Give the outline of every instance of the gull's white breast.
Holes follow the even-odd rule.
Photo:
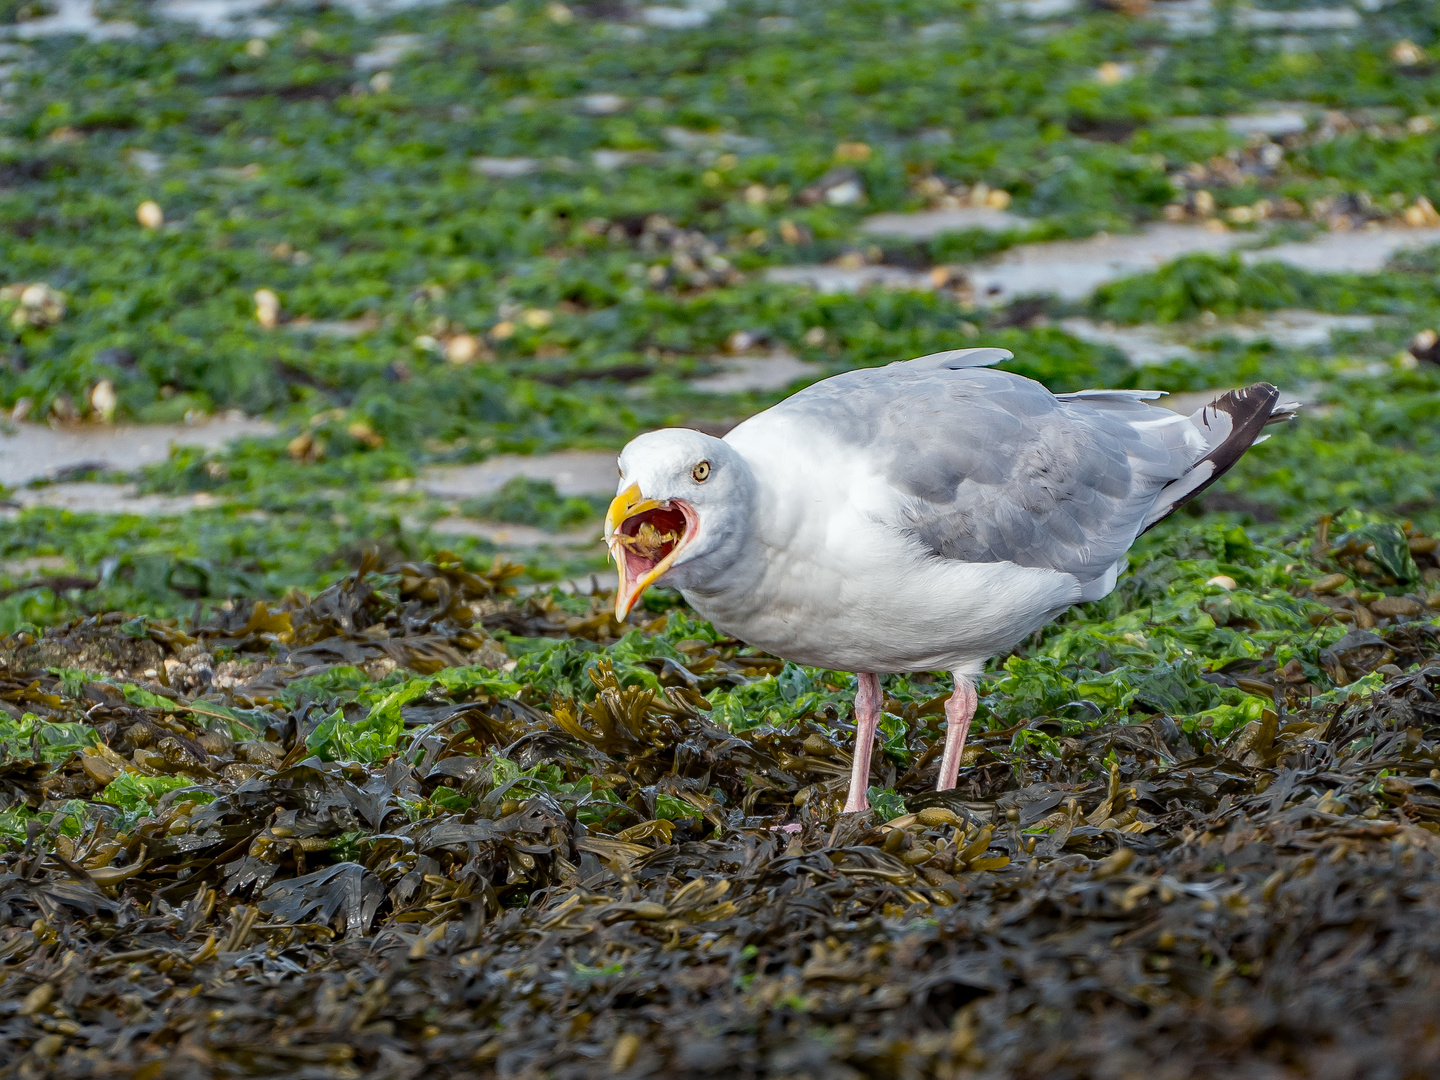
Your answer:
[[[796,432],[782,418],[763,415],[736,429],[726,440],[747,460],[758,484],[748,549],[732,573],[702,589],[683,589],[687,602],[724,632],[789,660],[833,669],[886,672],[946,669],[978,671],[988,657],[1004,652],[1080,598],[1080,583],[1070,574],[1000,562],[964,562],[935,556],[904,528],[898,497],[863,454],[812,431]]]

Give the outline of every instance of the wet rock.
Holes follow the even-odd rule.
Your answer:
[[[166,460],[173,445],[216,449],[239,437],[273,435],[277,429],[270,421],[249,418],[235,411],[191,424],[53,427],[30,423],[13,424],[10,433],[0,431],[0,484],[16,488],[35,480],[53,476],[60,471],[83,463],[125,472]]]
[[[1214,0],[1168,0],[1168,2],[1156,4],[1152,9],[1152,15],[1162,21],[1171,36],[1182,38],[1201,36],[1214,33],[1217,23]]]
[[[592,547],[599,551],[600,534],[597,528],[568,533],[552,533],[529,525],[486,521],[463,517],[450,516],[439,518],[429,522],[407,521],[406,526],[418,532],[426,530],[441,536],[471,537],[485,540],[499,547],[510,549],[553,547],[581,548]]]
[[[1324,233],[1309,241],[1295,241],[1243,253],[1242,258],[1248,264],[1276,261],[1315,273],[1377,273],[1397,254],[1440,244],[1440,227],[1402,229],[1390,227]]]
[[[992,232],[1003,232],[1025,228],[1030,224],[1029,220],[1003,210],[982,206],[903,213],[890,213],[874,215],[866,219],[861,226],[862,231],[879,236],[895,236],[921,240],[934,238],[945,233],[979,229]]]
[[[98,15],[95,0],[54,0],[52,13],[39,18],[27,20],[11,28],[10,32],[22,40],[36,40],[49,37],[80,35],[94,42],[132,39],[141,32],[136,24],[123,20],[105,20]]]
[[[606,92],[587,94],[579,99],[579,105],[582,111],[593,116],[609,116],[625,110],[629,105],[629,99],[617,94]]]
[[[663,129],[665,140],[675,149],[690,152],[717,154],[724,152],[730,152],[739,155],[762,153],[770,147],[766,140],[731,132],[708,132],[696,131],[677,126],[669,126]]]
[[[551,481],[560,495],[614,494],[617,480],[617,453],[609,451],[563,451],[557,453],[533,455],[499,455],[476,465],[435,466],[425,470],[420,477],[419,488],[440,498],[459,499],[492,494],[516,477]]]
[[[1071,13],[1079,7],[1079,0],[1001,0],[996,5],[998,10],[1009,16],[1038,20],[1053,18]]]
[[[1127,276],[1148,272],[1185,255],[1200,253],[1222,254],[1251,241],[1251,235],[1221,228],[1162,223],[1127,235],[1099,234],[1088,239],[1020,245],[993,260],[958,268],[976,304],[1005,305],[1021,297],[1052,295],[1065,300],[1083,300],[1100,286]],[[1323,233],[1310,240],[1289,242],[1240,253],[1248,265],[1274,260],[1318,273],[1373,273],[1382,269],[1395,255],[1440,243],[1440,228],[1379,228]],[[873,286],[928,291],[950,281],[948,277],[937,282],[930,274],[885,266],[831,267],[772,267],[765,272],[768,281],[811,286],[821,292],[853,292]]]
[[[270,0],[161,0],[155,6],[158,14],[167,19],[191,24],[204,33],[222,37],[263,38],[274,34],[279,28],[279,24],[272,20],[258,17],[260,12],[270,6]]]
[[[1279,30],[1309,32],[1359,29],[1362,22],[1360,14],[1351,7],[1309,8],[1297,10],[1272,10],[1239,6],[1233,16],[1235,25],[1241,28],[1263,31]]]
[[[75,668],[106,675],[118,669],[141,671],[158,669],[163,662],[165,651],[148,637],[137,638],[117,632],[118,617],[103,623],[99,620],[87,620],[79,626],[59,632],[53,630],[31,645],[16,645],[12,638],[0,646],[0,670],[30,670],[57,667]]]
[[[822,293],[855,293],[874,287],[920,291],[931,291],[935,286],[930,274],[881,265],[852,267],[833,266],[818,266],[771,267],[765,271],[765,280],[781,284],[803,285]]]
[[[1244,319],[1182,323],[1163,326],[1146,325],[1130,326],[1096,322],[1087,318],[1073,317],[1061,320],[1059,324],[1066,332],[1085,340],[1117,347],[1136,365],[1159,363],[1174,359],[1194,360],[1200,357],[1193,345],[1229,338],[1243,343],[1263,341],[1285,348],[1320,348],[1328,345],[1335,332],[1361,333],[1375,330],[1378,321],[1372,316],[1343,316],[1311,311],[1291,310],[1268,313]]]
[[[12,492],[9,501],[20,510],[41,507],[64,510],[75,514],[132,514],[144,517],[168,517],[179,516],[199,507],[215,506],[215,498],[206,492],[184,498],[151,494],[139,495],[134,484],[120,484],[86,481],[58,483],[39,488],[27,488]],[[19,510],[13,508],[0,509],[0,520],[15,516]]]
[[[747,356],[726,358],[718,362],[721,370],[715,374],[689,380],[688,384],[691,389],[705,393],[717,394],[772,391],[786,388],[800,381],[817,379],[825,373],[818,365],[801,360],[791,354],[783,351],[761,356]]]
[[[680,6],[659,5],[643,7],[640,12],[641,21],[646,25],[662,29],[679,30],[697,29],[706,26],[717,12],[723,9],[725,0],[691,0]]]
[[[1058,325],[1066,332],[1083,340],[1114,347],[1123,352],[1133,365],[1141,365],[1161,363],[1171,360],[1194,360],[1198,355],[1194,349],[1176,340],[1170,328],[1151,326],[1126,326],[1079,317],[1061,319]]]
[[[629,166],[658,164],[661,160],[660,156],[652,151],[625,151],[606,149],[592,151],[591,159],[594,165],[603,171],[612,171]]]
[[[354,62],[356,70],[362,72],[376,72],[392,68],[405,57],[422,49],[427,41],[424,35],[411,33],[384,34],[373,42],[370,49],[356,56]]]
[[[803,206],[823,202],[836,207],[854,205],[864,202],[866,195],[862,179],[855,169],[845,166],[838,166],[828,171],[816,181],[802,190],[798,198]]]

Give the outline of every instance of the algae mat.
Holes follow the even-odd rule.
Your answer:
[[[750,1076],[1214,1076],[1419,1076],[1440,1067],[1435,969],[1440,891],[1440,637],[1434,619],[1435,539],[1373,523],[1332,538],[1325,529],[1291,543],[1284,599],[1300,617],[1290,646],[1220,663],[1111,667],[1098,651],[1046,666],[1067,630],[1012,657],[990,683],[958,789],[933,793],[945,685],[926,676],[889,679],[871,813],[841,816],[851,727],[848,676],[797,668],[724,638],[660,596],[631,624],[616,624],[601,598],[512,595],[513,565],[469,570],[453,559],[378,567],[373,557],[321,595],[235,605],[198,624],[109,614],[7,639],[0,653],[6,851],[0,858],[0,1046],[22,1077],[743,1075]],[[1236,634],[1263,637],[1264,610],[1236,580],[1216,573],[1203,586],[1209,611]]]

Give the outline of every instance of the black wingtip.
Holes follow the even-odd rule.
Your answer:
[[[1210,471],[1203,481],[1192,486],[1187,484],[1177,498],[1145,527],[1151,527],[1177,508],[1200,494],[1229,470],[1260,437],[1266,424],[1291,419],[1300,406],[1296,403],[1279,404],[1279,391],[1273,384],[1257,383],[1247,387],[1223,393],[1191,416],[1192,421],[1203,427],[1209,428],[1223,422],[1228,424],[1230,430],[1214,448],[1197,462],[1189,475],[1193,477],[1196,470],[1208,467]]]
[[[1208,427],[1211,414],[1223,414],[1230,420],[1231,431],[1224,441],[1202,460],[1214,461],[1217,466],[1216,478],[1229,468],[1259,435],[1262,428],[1272,420],[1279,398],[1278,388],[1268,383],[1257,383],[1250,386],[1221,394],[1200,410],[1197,419]]]

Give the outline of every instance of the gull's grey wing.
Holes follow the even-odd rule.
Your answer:
[[[897,493],[898,528],[910,533],[939,557],[970,562],[1006,562],[1070,573],[1084,584],[1106,580],[1140,531],[1160,491],[1187,471],[1205,451],[1186,418],[1149,407],[1136,392],[1106,392],[1056,397],[1040,384],[1010,373],[925,358],[919,361],[853,371],[817,383],[775,407],[776,417],[811,425],[875,456],[878,469]]]
[[[965,368],[984,367],[995,364],[1003,360],[1012,359],[1014,354],[1007,350],[994,347],[975,347],[930,354],[902,362],[911,373],[923,370],[957,370]]]

